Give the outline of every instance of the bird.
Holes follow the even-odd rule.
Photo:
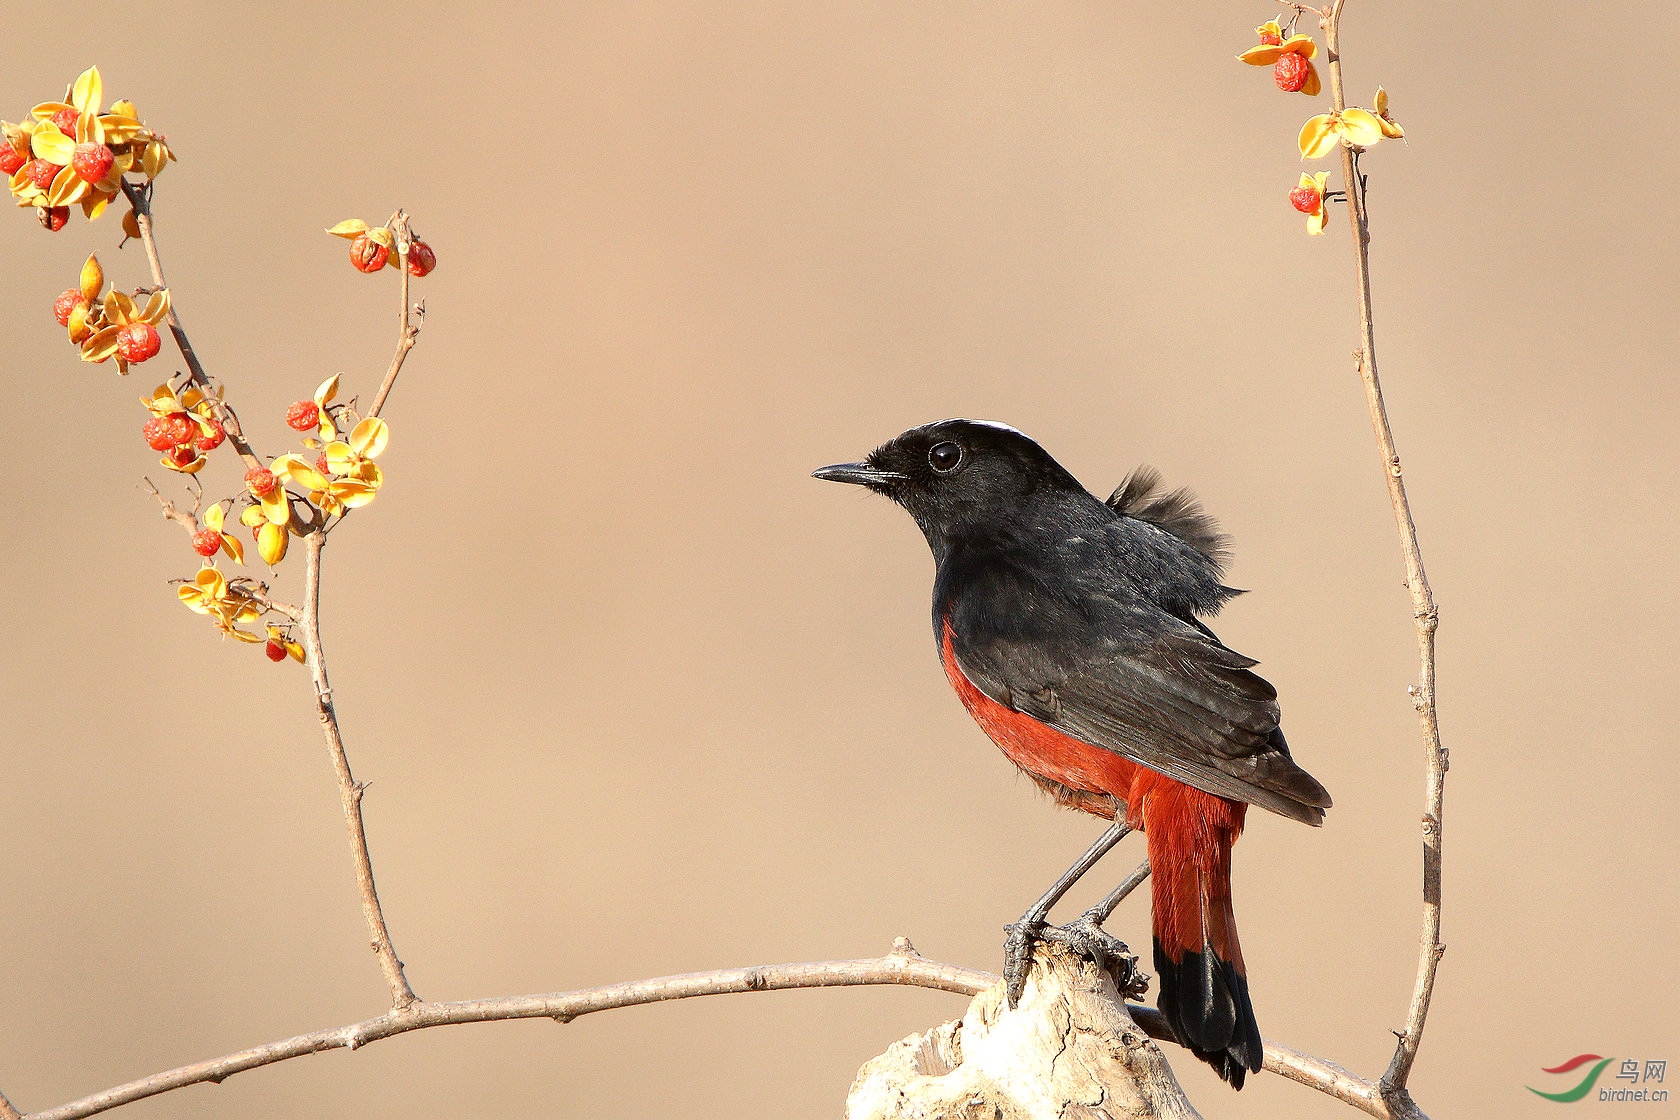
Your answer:
[[[1188,490],[1166,490],[1151,468],[1136,468],[1106,502],[1093,495],[1035,441],[1012,426],[991,421],[950,419],[911,428],[856,462],[821,467],[814,478],[863,486],[898,503],[922,530],[936,563],[931,617],[939,661],[963,705],[1005,756],[1059,804],[1112,821],[1107,831],[1007,932],[1004,961],[1008,1003],[1017,1005],[1030,969],[1032,941],[1056,936],[1097,957],[1126,947],[1096,928],[1108,912],[1097,907],[1058,932],[1045,918],[1064,892],[1132,829],[1144,832],[1152,884],[1152,932],[1158,1008],[1175,1037],[1237,1090],[1262,1065],[1263,1049],[1232,908],[1231,853],[1251,804],[1308,825],[1320,825],[1332,801],[1324,787],[1293,760],[1281,728],[1276,689],[1252,670],[1258,662],[1225,646],[1205,622],[1240,591],[1224,585],[1227,540]]]

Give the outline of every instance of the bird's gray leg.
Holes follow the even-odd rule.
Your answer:
[[[1148,878],[1151,872],[1150,863],[1146,858],[1133,873],[1100,902],[1085,912],[1080,920],[1099,927],[1112,913],[1119,903]]]
[[[1147,992],[1150,976],[1136,967],[1136,958],[1127,945],[1103,929],[1102,925],[1121,901],[1146,880],[1152,868],[1146,859],[1139,867],[1101,901],[1086,911],[1078,918],[1061,927],[1047,926],[1038,934],[1042,938],[1062,942],[1111,973],[1118,989],[1125,996],[1138,998]]]
[[[1045,919],[1049,911],[1066,892],[1132,829],[1118,818],[1017,922],[1006,928],[1004,971],[1008,1004],[1011,1009],[1018,1004],[1031,961],[1031,944],[1045,928]]]

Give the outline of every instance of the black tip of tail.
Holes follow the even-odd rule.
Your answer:
[[[1170,959],[1157,938],[1154,943],[1154,961],[1159,980],[1158,1008],[1180,1041],[1198,1057],[1212,1066],[1234,1089],[1241,1090],[1248,1071],[1258,1072],[1262,1068],[1263,1046],[1244,977],[1237,973],[1233,965],[1210,952],[1184,952],[1176,963]]]

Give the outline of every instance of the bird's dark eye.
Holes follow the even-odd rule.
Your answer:
[[[937,473],[949,473],[958,467],[962,460],[962,448],[954,442],[942,442],[933,446],[928,453],[929,463]]]

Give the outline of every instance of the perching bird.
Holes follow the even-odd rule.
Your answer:
[[[1225,647],[1202,620],[1239,592],[1223,585],[1224,537],[1186,491],[1162,492],[1153,470],[1136,470],[1104,504],[1031,439],[1007,425],[955,418],[911,429],[854,463],[823,467],[815,478],[863,485],[903,505],[923,530],[937,565],[932,606],[934,635],[946,673],[966,708],[1007,757],[1061,804],[1113,820],[1115,825],[1010,929],[1005,964],[1011,1006],[1017,1001],[1030,963],[1030,942],[1049,933],[1043,919],[1056,900],[1131,828],[1145,831],[1153,881],[1153,933],[1159,1009],[1179,1039],[1237,1089],[1263,1059],[1232,909],[1230,857],[1249,803],[1315,826],[1332,803],[1325,789],[1293,761],[1279,725],[1275,688],[1250,670],[1257,662]]]

